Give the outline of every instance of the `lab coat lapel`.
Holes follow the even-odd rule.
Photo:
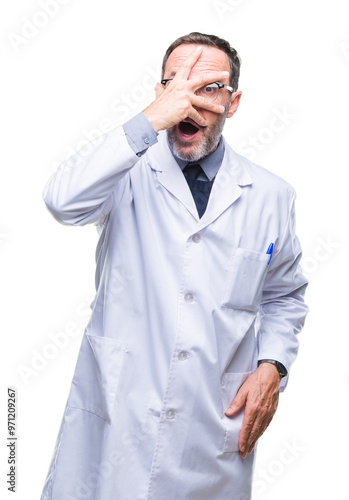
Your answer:
[[[198,224],[198,230],[206,226],[218,217],[233,203],[240,197],[243,191],[242,187],[252,184],[252,180],[244,163],[244,159],[238,155],[225,143],[225,152],[222,164],[215,179],[205,213],[200,220],[191,192],[181,170],[171,152],[168,144],[166,132],[159,133],[159,142],[150,149],[148,157],[148,164],[152,169],[156,171],[158,181],[174,196],[182,203],[196,220]]]
[[[221,166],[216,176],[209,199],[206,211],[200,221],[200,228],[209,224],[222,214],[228,207],[238,200],[243,193],[243,189],[247,186],[252,184],[252,179],[245,164],[245,159],[233,151],[228,145],[222,137],[225,143],[225,152]]]
[[[170,150],[167,140],[166,133],[163,132],[159,134],[159,142],[151,148],[149,156],[149,166],[156,171],[158,181],[174,196],[186,207],[193,217],[199,219],[195,203],[185,178],[181,169],[177,163]]]

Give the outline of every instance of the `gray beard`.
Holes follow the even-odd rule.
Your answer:
[[[190,151],[186,152],[186,143],[179,142],[175,134],[175,126],[167,130],[168,142],[172,153],[178,158],[182,160],[192,162],[198,161],[209,155],[217,146],[221,138],[224,125],[229,106],[229,101],[225,111],[221,116],[221,119],[209,128],[204,129],[204,135],[202,141],[198,144]]]

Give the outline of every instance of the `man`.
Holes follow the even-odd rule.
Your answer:
[[[284,389],[298,348],[297,334],[302,328],[307,310],[302,298],[307,284],[299,269],[301,250],[294,232],[294,190],[286,182],[235,153],[221,135],[224,122],[237,111],[242,93],[238,89],[240,58],[227,42],[215,36],[193,33],[175,41],[165,54],[161,84],[157,84],[155,102],[126,124],[91,142],[88,149],[63,163],[44,189],[44,199],[51,212],[60,223],[73,225],[96,224],[100,237],[97,249],[96,290],[92,314],[84,334],[59,435],[41,500],[75,499],[122,500],[249,500],[256,443],[270,422],[277,408],[279,391]]]

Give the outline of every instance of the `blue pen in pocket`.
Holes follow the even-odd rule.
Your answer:
[[[270,255],[267,265],[269,265],[271,260],[273,251],[274,243],[270,243],[270,244],[267,250],[266,254]]]

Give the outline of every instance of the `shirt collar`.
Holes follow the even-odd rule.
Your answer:
[[[210,181],[215,177],[222,163],[225,149],[223,140],[221,136],[219,144],[216,150],[212,153],[195,163],[199,163],[203,170],[206,175]],[[172,153],[182,171],[189,162],[181,159],[177,157]]]

